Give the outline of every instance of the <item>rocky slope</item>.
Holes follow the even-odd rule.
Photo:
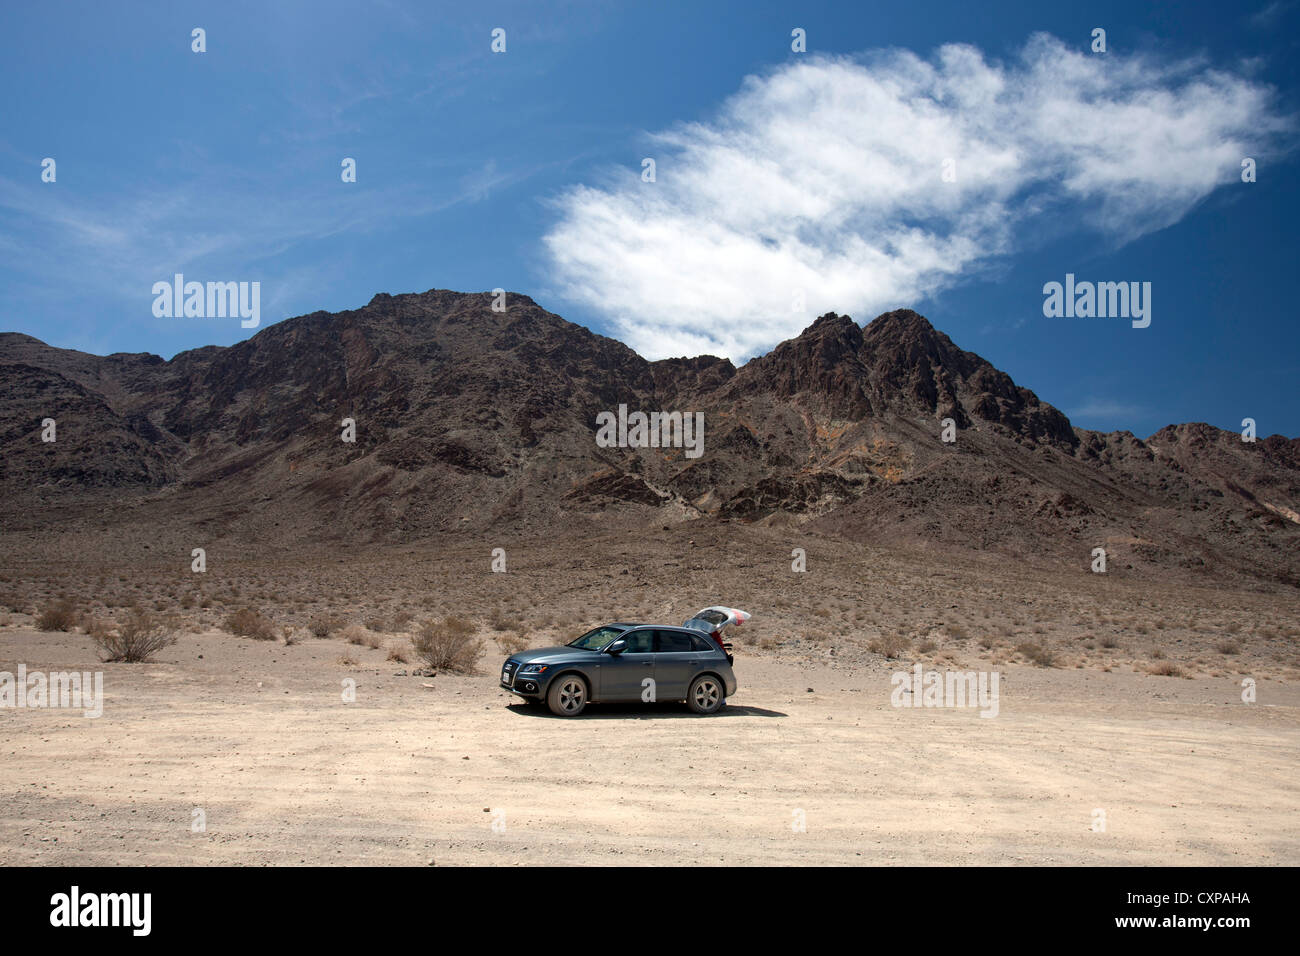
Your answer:
[[[864,327],[833,313],[740,369],[711,356],[648,362],[623,345],[565,321],[521,295],[509,295],[506,313],[492,312],[490,295],[433,290],[424,294],[376,297],[362,309],[287,319],[230,348],[205,347],[165,360],[148,354],[99,357],[50,347],[27,335],[0,334],[0,536],[11,551],[30,551],[64,535],[90,534],[109,545],[125,524],[154,526],[160,538],[222,538],[244,549],[285,543],[393,541],[449,532],[572,533],[593,522],[627,519],[651,527],[682,520],[721,519],[812,527],[855,541],[884,541],[1064,561],[1086,570],[1093,546],[1107,547],[1115,571],[1173,568],[1288,587],[1300,586],[1300,440],[1271,436],[1255,443],[1203,424],[1172,425],[1147,439],[1074,429],[1064,415],[907,309],[883,314]],[[705,453],[692,459],[680,448],[601,448],[595,441],[597,413],[628,409],[704,413]],[[44,418],[57,420],[57,443],[39,440]],[[340,440],[346,417],[356,420],[356,442]],[[942,420],[953,419],[957,441],[941,441]]]

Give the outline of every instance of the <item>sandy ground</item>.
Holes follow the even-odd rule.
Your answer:
[[[1182,679],[1142,674],[1004,664],[997,718],[981,718],[976,710],[892,707],[890,674],[908,665],[885,661],[831,665],[739,657],[740,690],[721,715],[700,719],[679,706],[591,708],[585,717],[569,721],[514,704],[495,684],[499,655],[489,651],[477,676],[401,677],[382,652],[319,638],[289,647],[216,633],[188,634],[151,664],[99,664],[88,637],[10,627],[0,633],[0,670],[103,670],[104,715],[90,720],[73,710],[0,709],[0,859],[9,864],[805,864],[1300,864],[1300,686],[1260,679],[1257,703],[1244,704],[1237,677]],[[345,678],[356,680],[356,702],[342,701]],[[1094,831],[1095,810],[1105,811],[1105,832]],[[194,833],[195,809],[203,812],[207,828]]]

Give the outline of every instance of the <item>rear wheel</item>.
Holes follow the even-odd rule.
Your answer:
[[[711,675],[700,675],[693,680],[688,690],[687,703],[691,710],[698,714],[712,714],[717,712],[725,702],[724,689],[719,679]]]
[[[558,716],[569,717],[576,716],[584,710],[588,700],[587,685],[581,677],[575,674],[564,675],[552,682],[547,694],[547,703],[551,711]]]

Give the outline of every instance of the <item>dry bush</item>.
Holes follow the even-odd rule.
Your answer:
[[[1016,650],[1038,666],[1051,667],[1055,665],[1055,654],[1050,648],[1042,644],[1031,642],[1025,642],[1018,645]]]
[[[1118,639],[1113,635],[1103,635],[1100,639],[1100,646],[1104,648],[1111,649],[1117,648],[1120,645]]]
[[[101,652],[102,659],[107,662],[146,662],[157,652],[177,642],[177,629],[175,619],[134,607],[115,629],[103,622],[92,621],[88,632]]]
[[[921,640],[916,647],[916,652],[920,654],[927,654],[933,651],[937,646],[935,641],[928,637]]]
[[[344,622],[339,618],[331,616],[316,616],[308,623],[308,630],[317,638],[326,638],[344,626]]]
[[[390,648],[386,660],[391,662],[395,662],[404,664],[408,663],[408,659],[400,647],[395,646]]]
[[[282,637],[283,643],[287,646],[291,646],[300,643],[301,637],[298,631],[291,625],[286,624],[282,628]]]
[[[46,606],[39,614],[36,621],[37,629],[41,631],[51,631],[66,632],[71,630],[79,621],[79,614],[76,606],[71,600],[63,599],[54,602]]]
[[[1234,640],[1226,640],[1217,644],[1217,649],[1219,653],[1226,655],[1234,655],[1239,654],[1241,650],[1241,646],[1239,642]]]
[[[496,641],[507,654],[511,654],[518,653],[528,648],[528,642],[522,635],[517,632],[510,632],[496,636]]]
[[[489,624],[492,629],[499,632],[516,631],[522,629],[522,624],[519,619],[508,615],[498,608],[494,610],[489,620]]]
[[[1158,663],[1150,665],[1147,669],[1149,674],[1156,676],[1182,676],[1182,669],[1176,664],[1169,661],[1162,661]]]
[[[228,615],[226,622],[226,628],[232,635],[251,638],[257,640],[276,640],[276,633],[273,623],[266,617],[251,607],[244,607]]]
[[[364,646],[370,649],[380,649],[383,645],[382,637],[378,634],[372,632],[366,634],[363,638],[362,642]]]
[[[428,666],[436,670],[446,670],[459,673],[472,673],[482,650],[482,641],[474,638],[475,628],[468,621],[448,615],[441,620],[428,620],[418,626],[412,639],[413,650]]]
[[[946,625],[946,630],[949,636],[955,640],[964,640],[967,636],[967,632],[965,628],[962,624],[956,622],[952,622]]]
[[[397,613],[390,622],[393,633],[404,633],[409,627],[415,616],[409,611],[404,610]]]
[[[910,645],[910,640],[896,633],[882,635],[871,641],[868,646],[869,650],[873,653],[879,654],[889,659],[897,659],[907,652]]]
[[[359,646],[365,644],[367,639],[367,629],[361,625],[356,624],[352,624],[342,629],[339,636],[348,643]]]

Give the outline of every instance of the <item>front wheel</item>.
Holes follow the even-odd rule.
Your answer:
[[[712,675],[700,675],[693,680],[688,691],[687,704],[694,713],[707,715],[715,713],[725,704],[724,689],[720,681]]]
[[[583,711],[587,703],[587,687],[585,681],[577,675],[571,674],[562,676],[552,683],[547,693],[547,703],[552,713],[564,717],[575,717]]]

